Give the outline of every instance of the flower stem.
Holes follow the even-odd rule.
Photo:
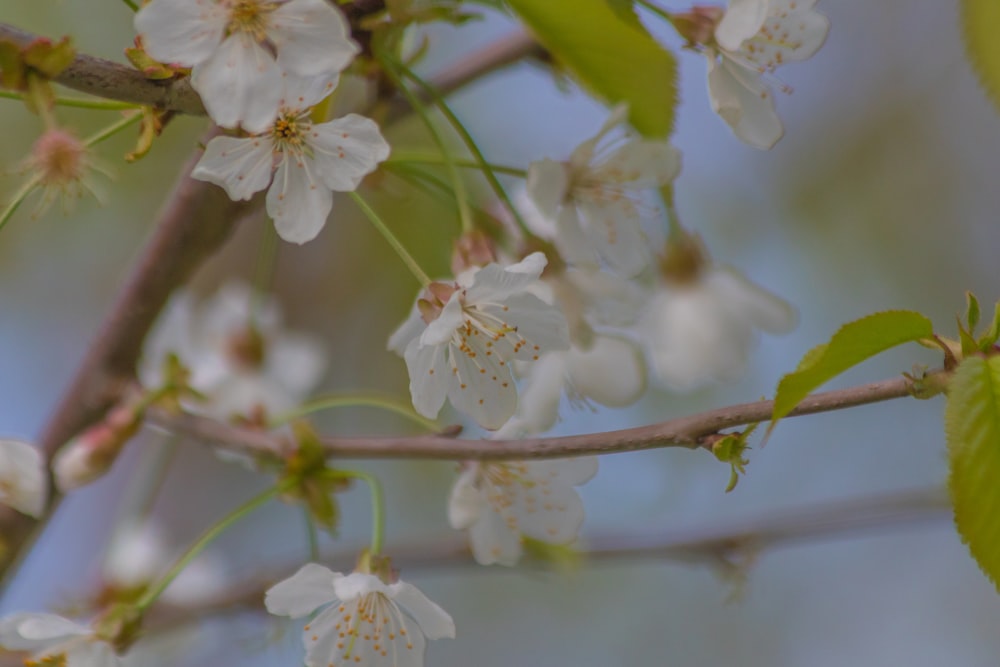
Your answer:
[[[521,230],[527,238],[534,238],[533,234],[498,180],[492,167],[487,161],[469,132],[451,110],[438,90],[404,65],[398,64],[400,71],[420,88],[431,99],[462,139],[468,149],[473,155],[476,163],[497,197],[501,200]]]
[[[315,523],[309,510],[307,507],[303,507],[303,518],[305,522],[307,541],[309,552],[309,559],[313,562],[318,562],[320,558],[318,538],[318,534]]]
[[[371,496],[372,512],[372,538],[370,550],[371,555],[379,555],[381,551],[384,540],[385,514],[383,496],[381,484],[375,476],[365,472],[354,470],[336,470],[337,474],[343,477],[361,480],[369,486]]]
[[[88,148],[112,136],[141,120],[142,113],[127,114],[120,120],[100,130],[83,141],[84,145]]]
[[[272,281],[275,268],[278,247],[277,238],[273,225],[264,225],[258,249],[253,282],[253,292],[251,300],[250,321],[252,326],[257,327],[260,317],[260,312],[265,301],[267,293]]]
[[[349,194],[368,219],[383,236],[424,288],[432,282],[428,276],[377,214],[357,192],[349,192]]]
[[[672,186],[668,185],[659,189],[665,206],[666,215],[668,223],[668,234],[669,238],[681,238],[689,236],[681,223],[674,201],[674,194]]]
[[[148,609],[183,570],[196,557],[213,541],[228,528],[253,511],[294,485],[295,479],[289,482],[273,487],[244,504],[210,528],[193,544],[158,582],[147,589],[135,605],[137,611],[141,613]]]
[[[57,97],[53,100],[56,105],[77,108],[101,110],[126,110],[139,108],[139,105],[129,103],[110,100],[76,98],[70,97]],[[0,99],[4,99],[25,100],[24,94],[14,91],[4,90],[0,90]]]
[[[138,5],[132,0],[122,0],[133,12],[137,12],[139,9]]]
[[[38,186],[42,179],[41,175],[35,175],[27,180],[22,186],[14,195],[8,204],[0,214],[0,231],[5,225],[30,193]]]
[[[385,72],[421,118],[439,151],[442,156],[454,189],[462,231],[471,232],[474,228],[472,217],[464,182],[462,181],[450,150],[437,129],[421,100],[408,89],[397,72],[407,72],[405,66],[388,54],[382,53],[382,59],[385,65]]]
[[[275,428],[284,424],[322,410],[345,407],[357,407],[361,406],[378,408],[401,415],[432,432],[437,430],[438,426],[435,422],[420,415],[407,405],[387,398],[372,394],[358,394],[354,395],[334,395],[320,398],[309,402],[293,410],[278,416],[271,420],[269,427]]]
[[[381,164],[385,165],[428,164],[445,164],[445,158],[438,154],[395,151],[393,155]],[[527,178],[527,171],[519,168],[489,163],[487,167],[496,173],[522,178]],[[483,170],[482,165],[477,160],[454,159],[453,163],[458,167]]]

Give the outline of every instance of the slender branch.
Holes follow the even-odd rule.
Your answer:
[[[807,542],[860,537],[866,534],[884,535],[887,530],[916,527],[950,518],[950,507],[946,494],[940,489],[924,489],[818,504],[740,521],[728,521],[720,525],[693,526],[665,531],[648,531],[641,534],[604,534],[585,539],[579,555],[584,565],[666,561],[732,567],[739,557]],[[151,608],[145,628],[150,633],[164,631],[207,615],[225,613],[237,609],[260,609],[266,589],[296,569],[301,563],[297,561],[232,584],[212,599],[191,607],[159,604]],[[390,546],[383,550],[392,560],[394,566],[408,573],[418,570],[441,570],[452,572],[462,566],[484,573],[523,573],[523,568],[492,568],[476,566],[464,537],[456,536]],[[359,549],[325,554],[322,561],[348,572],[356,560]]]
[[[702,446],[702,438],[725,429],[769,420],[774,401],[766,400],[726,407],[645,426],[609,432],[569,436],[510,440],[458,439],[442,435],[388,437],[322,437],[321,442],[327,456],[342,459],[394,459],[491,460],[536,459],[626,452],[657,448],[676,447],[695,449]],[[228,425],[211,419],[190,415],[174,415],[161,410],[150,410],[149,422],[174,432],[231,452],[277,462],[293,446],[284,436]],[[910,396],[912,383],[908,378],[900,377],[845,389],[814,394],[803,401],[789,416],[803,415],[836,410]]]
[[[192,88],[187,78],[156,81],[147,78],[136,69],[101,58],[78,53],[71,64],[55,78],[55,82],[75,90],[102,98],[160,108],[195,115],[206,115],[200,98]],[[0,22],[0,40],[13,42],[21,48],[37,40],[39,36]]]

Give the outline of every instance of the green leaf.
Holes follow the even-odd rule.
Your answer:
[[[966,292],[967,304],[966,321],[970,335],[974,333],[976,327],[980,321],[981,313],[980,306],[978,300],[972,292]]]
[[[796,371],[786,375],[780,381],[777,389],[771,423],[768,429],[768,435],[780,419],[785,416],[814,389],[854,366],[882,352],[904,343],[931,337],[933,333],[932,322],[920,313],[909,311],[884,311],[844,325],[826,344],[816,347],[806,355]]]
[[[990,328],[982,335],[978,341],[979,346],[982,351],[986,352],[990,350],[1000,337],[1000,300],[995,306],[993,319]]]
[[[627,14],[623,15],[620,1],[615,8],[606,0],[509,0],[509,5],[530,29],[538,41],[587,89],[609,104],[625,103],[629,104],[629,120],[637,131],[649,138],[665,138],[672,132],[677,103],[677,65],[673,54],[666,50],[636,21],[629,20]]]
[[[1000,473],[1000,357],[977,357],[965,359],[956,370],[950,384],[945,415],[945,430],[947,439],[950,471],[948,484],[952,499],[957,530],[981,568],[1000,592]]]
[[[962,34],[966,49],[966,54],[986,93],[996,107],[1000,110],[1000,40],[997,40],[997,32],[1000,27],[1000,3],[995,0],[961,0],[961,22]]]

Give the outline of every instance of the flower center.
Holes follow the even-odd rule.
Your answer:
[[[226,356],[237,365],[244,368],[257,369],[262,368],[266,355],[266,340],[254,326],[248,326],[230,335],[226,341]]]
[[[275,122],[272,129],[272,135],[276,149],[281,151],[288,150],[295,152],[301,152],[305,145],[305,136],[311,128],[311,123],[308,118],[308,113],[282,113]]]
[[[67,186],[82,179],[86,163],[86,150],[82,142],[70,133],[56,129],[45,132],[37,141],[32,150],[32,162],[40,172],[43,184],[61,187]]]
[[[263,2],[259,0],[238,0],[231,5],[227,34],[241,32],[249,34],[258,42],[262,42],[266,40],[267,15],[278,8],[278,4],[274,2]]]
[[[27,658],[24,661],[25,667],[67,667],[68,663],[68,659],[66,653],[59,653],[41,657],[37,659]]]

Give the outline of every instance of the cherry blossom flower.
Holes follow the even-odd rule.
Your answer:
[[[264,604],[271,614],[299,618],[325,607],[304,629],[303,638],[306,649],[306,666],[311,667],[326,667],[333,665],[359,664],[368,667],[419,667],[423,664],[425,639],[455,638],[455,626],[450,616],[411,584],[398,580],[387,584],[373,574],[355,572],[346,576],[314,563],[303,565],[297,573],[267,590]]]
[[[98,173],[110,179],[111,171],[95,159],[85,142],[68,130],[59,127],[46,130],[33,145],[30,153],[18,170],[28,175],[33,188],[38,190],[41,195],[33,213],[35,217],[42,216],[58,199],[64,213],[69,211],[75,201],[88,193],[100,202],[103,189],[94,177]]]
[[[259,134],[243,138],[220,136],[212,139],[192,173],[194,178],[211,182],[223,187],[232,200],[247,199],[270,184],[266,199],[266,209],[279,235],[286,241],[301,244],[313,239],[324,226],[333,204],[333,191],[343,192],[356,190],[363,178],[388,157],[390,150],[376,123],[370,119],[354,114],[323,123],[314,123],[310,117],[310,107],[321,100],[331,89],[329,82],[321,79],[303,80],[286,79],[286,91],[280,106],[280,113],[267,130]]]
[[[21,441],[9,439],[0,439],[0,502],[30,516],[40,517],[44,510],[48,496],[48,476],[42,456],[36,447]]]
[[[0,644],[9,650],[33,652],[31,658],[24,661],[28,667],[41,667],[45,665],[64,665],[68,667],[117,667],[121,663],[110,644],[96,637],[93,629],[57,615],[44,613],[16,613],[0,619]]]
[[[241,126],[249,132],[262,132],[272,124],[279,108],[283,71],[298,77],[334,76],[347,67],[360,49],[349,37],[349,27],[342,14],[325,0],[152,0],[135,15],[135,26],[149,55],[162,62],[193,68],[191,83],[201,97],[210,116],[221,127]]]
[[[236,414],[245,416],[262,409],[268,413],[278,413],[291,409],[301,402],[320,380],[327,363],[327,356],[320,341],[310,336],[287,331],[283,328],[280,307],[273,299],[258,297],[245,285],[233,282],[221,288],[213,298],[196,307],[190,295],[180,294],[172,301],[147,345],[140,370],[140,377],[145,387],[159,386],[163,358],[169,353],[175,353],[191,373],[189,384],[209,399],[207,403],[193,403],[188,408],[226,419]]]
[[[649,263],[647,242],[641,226],[646,206],[642,200],[643,191],[670,184],[679,172],[681,163],[680,152],[667,142],[633,138],[617,143],[601,143],[609,132],[624,121],[627,111],[625,107],[618,106],[597,134],[577,147],[566,162],[545,159],[529,165],[527,185],[528,191],[542,215],[557,221],[556,245],[562,255],[570,261],[578,263],[585,257],[588,264],[596,267],[601,258],[614,270],[627,277],[634,276]]]
[[[733,380],[743,373],[750,352],[756,342],[758,329],[773,334],[787,333],[795,327],[797,320],[795,309],[784,300],[749,281],[734,270],[711,264],[696,237],[687,237],[684,243],[674,245],[674,254],[668,244],[667,258],[662,264],[663,282],[650,298],[637,329],[646,341],[653,367],[660,379],[672,388],[683,391],[695,389],[709,382]]]
[[[467,272],[455,283],[432,283],[419,299],[409,318],[390,338],[389,348],[404,357],[409,372],[411,397],[416,410],[425,417],[436,418],[447,397],[456,408],[472,417],[484,428],[496,430],[510,418],[517,406],[517,395],[510,365],[515,361],[536,361],[546,352],[568,348],[567,322],[559,311],[526,291],[540,276],[547,262],[543,253],[537,252],[506,268],[494,263],[480,269]]]
[[[807,59],[816,53],[824,42],[829,29],[829,19],[813,9],[817,0],[731,0],[729,7],[715,28],[714,37],[704,49],[708,62],[708,87],[712,107],[742,141],[756,148],[769,149],[782,137],[784,129],[775,109],[773,95],[767,80],[779,66],[787,62]],[[781,90],[790,91],[787,86],[781,85]]]
[[[548,543],[565,544],[574,541],[584,517],[584,508],[575,487],[588,481],[597,473],[597,457],[579,457],[571,459],[543,461],[494,461],[466,462],[452,490],[448,507],[449,522],[456,529],[468,529],[474,558],[482,565],[499,564],[510,566],[516,564],[523,552],[522,535]]]

